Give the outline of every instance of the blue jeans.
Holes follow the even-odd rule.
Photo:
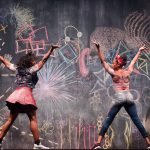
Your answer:
[[[121,108],[122,107],[124,107],[127,112],[138,129],[144,138],[148,136],[148,134],[145,129],[140,120],[137,114],[136,106],[134,102],[132,101],[133,97],[130,92],[126,92],[128,91],[124,92],[116,92],[116,95],[117,101],[111,108],[104,122],[100,132],[99,135],[104,136],[107,130],[115,117]]]

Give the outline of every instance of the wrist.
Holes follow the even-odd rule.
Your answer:
[[[53,49],[53,47],[50,47],[49,52],[48,50],[48,55],[52,53]]]
[[[51,52],[52,51],[56,48],[52,46],[51,48]]]
[[[51,54],[53,52],[55,48],[51,48]]]

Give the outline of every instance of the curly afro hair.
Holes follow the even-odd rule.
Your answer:
[[[17,64],[17,67],[25,68],[29,68],[33,66],[33,61],[37,60],[36,59],[36,55],[31,51],[29,52],[25,55],[20,58]]]

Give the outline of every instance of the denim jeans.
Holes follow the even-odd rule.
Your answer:
[[[104,122],[100,132],[99,135],[104,136],[107,130],[115,117],[121,108],[124,107],[127,112],[131,118],[133,122],[136,126],[144,138],[148,136],[148,134],[145,129],[140,120],[137,114],[136,106],[134,102],[133,103],[133,98],[132,94],[128,91],[123,91],[119,92],[116,92],[115,97],[116,95],[116,101],[113,105],[109,111],[107,116]]]

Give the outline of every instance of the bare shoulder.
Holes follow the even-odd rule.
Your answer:
[[[125,71],[126,74],[130,75],[132,72],[129,68],[126,68]]]
[[[33,73],[38,71],[39,69],[39,68],[38,64],[37,64],[33,66],[28,69],[30,73]]]

